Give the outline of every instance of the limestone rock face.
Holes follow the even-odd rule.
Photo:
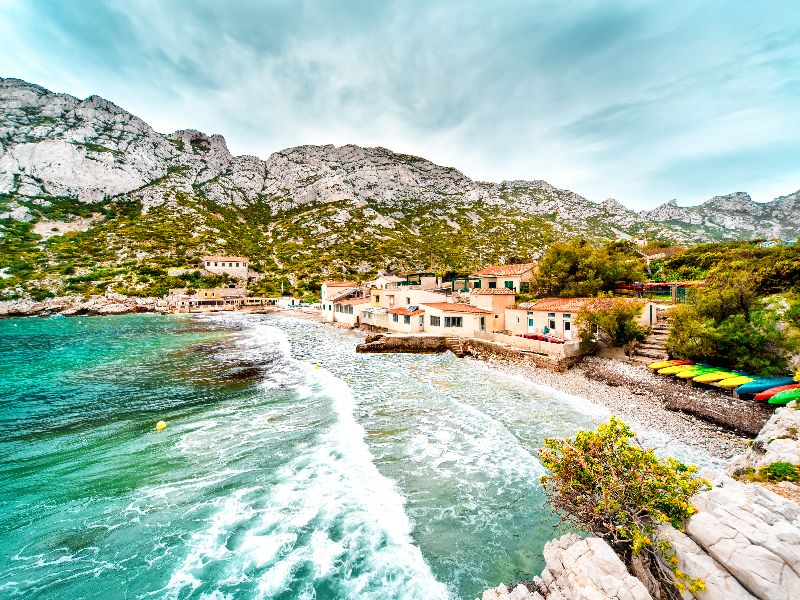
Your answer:
[[[575,600],[599,600],[603,599],[626,600],[646,600],[652,597],[640,581],[628,572],[626,568],[608,544],[599,538],[580,539],[576,534],[568,534],[557,540],[552,540],[545,545],[544,554],[546,565],[541,577],[545,592],[544,596],[549,599],[560,598]]]
[[[800,598],[800,506],[757,485],[741,483],[726,477],[721,477],[712,490],[696,495],[691,501],[698,511],[687,523],[686,532],[691,539],[736,578],[741,585],[757,598],[776,600]]]
[[[658,538],[669,542],[675,555],[679,560],[678,567],[690,577],[694,579],[701,579],[705,582],[706,590],[699,593],[695,596],[687,591],[683,597],[688,599],[696,597],[701,600],[745,600],[756,598],[744,588],[731,573],[705,552],[701,547],[685,534],[668,525],[662,525],[659,529]]]
[[[762,429],[747,452],[733,463],[728,473],[732,473],[749,467],[756,470],[776,462],[786,462],[800,466],[800,412],[797,408],[797,402],[792,402],[785,406],[778,408]]]
[[[683,242],[758,236],[795,238],[800,220],[800,191],[767,203],[755,203],[743,192],[716,197],[697,207],[680,207],[674,200],[651,211],[635,212],[610,199],[600,204],[540,180],[491,183],[473,181],[454,168],[437,165],[420,157],[396,153],[384,148],[364,148],[353,145],[300,146],[275,152],[265,160],[250,156],[231,156],[223,137],[186,129],[165,136],[114,104],[96,96],[82,100],[15,79],[0,79],[0,194],[12,194],[20,198],[67,196],[91,203],[122,194],[142,203],[144,213],[166,203],[173,210],[188,210],[175,199],[202,195],[218,203],[242,207],[255,203],[268,204],[274,213],[314,202],[340,204],[342,220],[349,219],[353,208],[372,204],[396,209],[392,215],[372,210],[373,222],[364,226],[390,227],[421,203],[458,208],[475,216],[475,226],[482,224],[475,205],[507,217],[511,212],[543,218],[555,231],[610,238],[624,237],[634,230],[638,236],[660,236]],[[11,213],[14,219],[26,216],[20,211]],[[437,217],[447,221],[446,212]]]

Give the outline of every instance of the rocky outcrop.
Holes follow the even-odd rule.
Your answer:
[[[728,471],[731,474],[739,474],[750,468],[756,470],[777,462],[785,462],[800,466],[800,412],[795,401],[785,406],[777,409],[761,430],[746,453],[732,463]]]
[[[485,591],[481,600],[541,600],[650,600],[651,596],[643,584],[635,577],[629,574],[625,566],[608,544],[599,538],[591,537],[583,539],[574,534],[567,534],[558,539],[552,540],[545,545],[544,554],[546,565],[541,575],[527,585],[519,584],[510,591],[503,585]]]
[[[356,352],[361,353],[442,353],[448,350],[447,340],[444,336],[422,335],[382,334],[368,336],[364,342],[356,347]]]
[[[9,317],[43,316],[60,314],[65,316],[88,315],[110,315],[143,312],[162,312],[166,310],[157,306],[158,298],[129,297],[118,294],[109,294],[105,296],[97,296],[86,300],[74,297],[64,297],[52,298],[39,302],[24,300],[6,301],[0,302],[0,318]]]
[[[692,503],[699,512],[690,518],[686,526],[686,534],[711,557],[724,567],[745,588],[755,597],[765,600],[788,600],[800,597],[800,506],[758,485],[741,483],[725,476],[716,481],[713,489],[693,497]]]

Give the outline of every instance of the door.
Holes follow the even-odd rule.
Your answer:
[[[568,340],[571,340],[572,338],[571,321],[566,319],[563,323],[564,338]]]
[[[480,331],[484,331],[486,330],[485,323],[485,317],[481,316],[479,319],[479,327]]]

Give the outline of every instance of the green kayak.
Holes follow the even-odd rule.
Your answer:
[[[784,405],[794,400],[800,400],[800,388],[794,389],[785,391],[777,394],[768,399],[768,404],[779,405]]]

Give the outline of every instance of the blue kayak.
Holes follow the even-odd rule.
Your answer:
[[[768,378],[758,378],[751,382],[742,385],[736,388],[736,392],[738,395],[747,394],[757,394],[761,392],[778,386],[787,385],[794,383],[793,377],[770,377]]]

